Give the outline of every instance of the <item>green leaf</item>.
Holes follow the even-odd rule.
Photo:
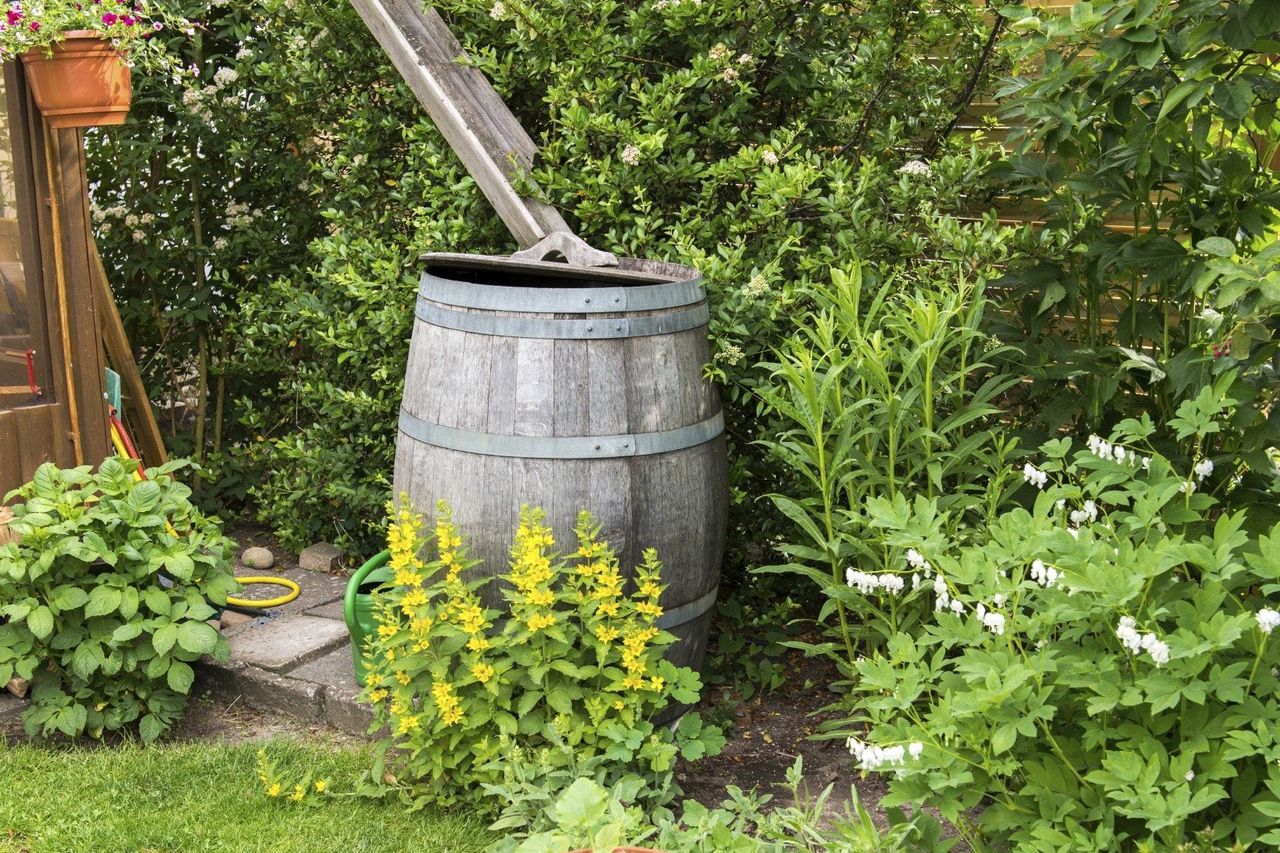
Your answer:
[[[53,628],[53,617],[48,607],[41,605],[31,611],[27,617],[27,627],[35,637],[42,640],[49,636]]]
[[[1191,108],[1202,98],[1212,84],[1211,81],[1195,79],[1183,81],[1173,88],[1166,98],[1157,117],[1158,122],[1185,103],[1186,108]]]
[[[139,733],[144,743],[150,743],[154,741],[164,733],[167,727],[160,719],[153,714],[149,713],[142,717],[139,727]]]
[[[85,613],[86,617],[102,616],[115,612],[119,607],[122,597],[122,593],[120,589],[100,585],[94,588],[85,607]]]
[[[218,634],[212,627],[203,622],[186,621],[177,630],[177,644],[186,651],[195,654],[207,654],[213,651],[217,643]]]
[[[101,647],[97,642],[84,642],[77,647],[72,658],[72,671],[80,678],[86,680],[102,665],[104,659]]]
[[[147,608],[157,615],[167,616],[169,614],[171,605],[169,595],[167,591],[160,587],[154,586],[147,589],[143,594],[143,602],[146,604]]]
[[[152,636],[151,640],[153,647],[157,653],[162,656],[167,654],[173,647],[177,640],[178,630],[174,624],[170,623],[159,627]]]
[[[114,631],[111,638],[113,643],[119,644],[128,642],[138,637],[142,632],[142,627],[140,623],[136,622],[131,622],[119,626]]]
[[[61,585],[53,590],[48,601],[61,612],[81,607],[89,599],[89,595],[82,589],[68,585]]]
[[[181,661],[173,661],[166,675],[166,680],[170,688],[179,693],[184,695],[188,693],[194,680],[194,671],[188,664]]]
[[[1220,257],[1232,257],[1235,253],[1235,246],[1233,242],[1227,238],[1216,236],[1212,236],[1203,239],[1196,243],[1196,249],[1204,253]]]

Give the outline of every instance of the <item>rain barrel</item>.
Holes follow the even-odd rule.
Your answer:
[[[573,530],[578,512],[587,508],[602,526],[602,534],[617,550],[624,573],[631,571],[647,547],[655,547],[663,564],[662,627],[680,638],[667,655],[676,664],[700,668],[705,652],[726,535],[727,467],[723,415],[715,389],[702,378],[709,356],[707,303],[699,274],[686,266],[625,258],[614,268],[588,268],[552,262],[451,254],[428,254],[421,282],[399,422],[394,478],[395,495],[407,494],[416,510],[430,513],[441,497],[450,503],[471,557],[484,561],[476,571],[497,575],[508,571],[510,546],[522,504],[543,507],[560,551],[576,550]],[[499,588],[490,584],[485,592],[489,606],[501,606]]]

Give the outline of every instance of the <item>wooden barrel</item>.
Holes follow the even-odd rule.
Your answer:
[[[431,254],[422,277],[400,416],[394,479],[395,494],[408,493],[414,507],[429,514],[440,497],[450,502],[471,556],[484,561],[478,571],[497,576],[508,571],[510,546],[522,504],[542,507],[562,552],[576,549],[573,530],[578,512],[587,508],[602,525],[602,534],[618,551],[623,570],[630,573],[647,547],[655,547],[664,566],[661,626],[680,638],[668,656],[677,664],[699,668],[705,652],[726,534],[727,466],[722,413],[715,389],[701,377],[709,357],[707,301],[697,271],[669,263],[623,259],[618,268],[605,269],[462,255]],[[500,606],[500,592],[490,585],[486,603]]]

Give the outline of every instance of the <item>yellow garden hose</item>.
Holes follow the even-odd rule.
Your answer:
[[[284,605],[294,600],[300,593],[300,588],[298,584],[288,578],[268,576],[236,577],[238,582],[245,586],[262,584],[279,586],[287,588],[289,592],[275,598],[258,600],[228,597],[226,603],[230,605],[244,607],[269,608]]]
[[[269,599],[245,599],[228,597],[225,603],[232,606],[265,609],[284,605],[296,599],[300,593],[300,586],[289,578],[269,576],[236,577],[239,583],[245,586],[252,585],[272,585],[282,587],[288,590],[285,594]],[[139,460],[139,466],[133,472],[135,478],[138,482],[147,478],[142,472],[141,460],[135,451],[130,453],[131,443],[127,439],[121,423],[113,408],[109,413],[110,438],[117,452],[122,458]],[[166,519],[166,526],[169,533],[176,538],[178,534]]]

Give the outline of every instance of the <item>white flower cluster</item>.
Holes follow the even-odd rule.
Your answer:
[[[1135,451],[1126,449],[1120,445],[1114,445],[1093,433],[1087,441],[1087,446],[1092,453],[1102,459],[1119,463],[1127,463],[1134,466],[1140,464],[1144,470],[1149,469],[1151,458],[1142,456]]]
[[[1032,484],[1038,489],[1044,489],[1048,482],[1048,475],[1029,462],[1024,465],[1023,472],[1023,477],[1025,481]]]
[[[1269,635],[1280,623],[1280,612],[1270,608],[1265,608],[1254,614],[1259,626],[1263,633]]]
[[[731,366],[736,365],[744,358],[745,354],[741,347],[735,344],[730,343],[722,344],[715,357]]]
[[[232,228],[248,226],[264,214],[260,209],[251,209],[247,203],[231,202],[226,206],[226,224]]]
[[[760,297],[767,293],[769,289],[767,280],[761,274],[756,274],[751,277],[747,284],[741,288],[741,293],[749,299],[755,299]]]
[[[1097,506],[1094,501],[1090,499],[1085,501],[1081,509],[1072,511],[1069,516],[1071,523],[1077,526],[1096,521],[1098,514]]]
[[[1201,482],[1211,475],[1214,469],[1214,464],[1212,460],[1208,459],[1203,459],[1195,464],[1193,468],[1197,481]]]
[[[1030,573],[1030,577],[1043,587],[1048,588],[1053,587],[1062,575],[1060,571],[1053,567],[1047,565],[1039,559],[1035,559],[1031,564]]]
[[[984,604],[980,603],[976,606],[975,615],[983,626],[997,635],[1003,635],[1005,630],[1005,618],[1003,614],[993,610],[988,611]]]
[[[964,612],[963,604],[958,600],[954,600],[950,597],[944,576],[939,572],[934,578],[933,589],[935,596],[935,613],[948,609],[958,616]]]
[[[238,78],[238,72],[234,69],[230,67],[222,67],[217,70],[213,76],[213,84],[216,89],[221,89],[235,82]]]
[[[900,166],[896,172],[910,176],[918,176],[925,177],[931,175],[931,166],[924,161],[919,159],[909,161]]]
[[[489,12],[490,17],[495,20],[502,20],[506,15],[506,7],[502,0],[497,0],[499,1],[494,3]]]
[[[904,766],[908,756],[912,759],[917,759],[922,755],[924,747],[921,742],[915,741],[906,746],[898,745],[886,747],[880,747],[864,743],[851,736],[846,743],[851,755],[855,757],[862,769],[869,771],[876,771],[887,766],[891,768]]]
[[[775,166],[779,161],[779,157],[775,151],[765,148],[761,154],[761,161],[768,166]]]
[[[633,144],[628,144],[623,150],[620,157],[623,163],[629,166],[635,166],[639,164],[641,159],[641,150]]]
[[[848,568],[846,572],[846,579],[848,586],[856,588],[864,595],[883,590],[895,594],[899,593],[905,588],[905,580],[902,576],[886,573],[877,575]]]
[[[717,62],[725,60],[729,56],[730,50],[722,43],[718,43],[711,48],[708,53],[709,58]]]
[[[676,7],[686,3],[695,7],[701,5],[702,0],[655,0],[652,7],[656,11],[661,11],[670,7]]]
[[[1123,616],[1116,629],[1116,634],[1125,648],[1136,655],[1145,650],[1149,654],[1157,667],[1167,663],[1170,657],[1169,646],[1152,633],[1140,633],[1136,628],[1136,622],[1131,616]]]

